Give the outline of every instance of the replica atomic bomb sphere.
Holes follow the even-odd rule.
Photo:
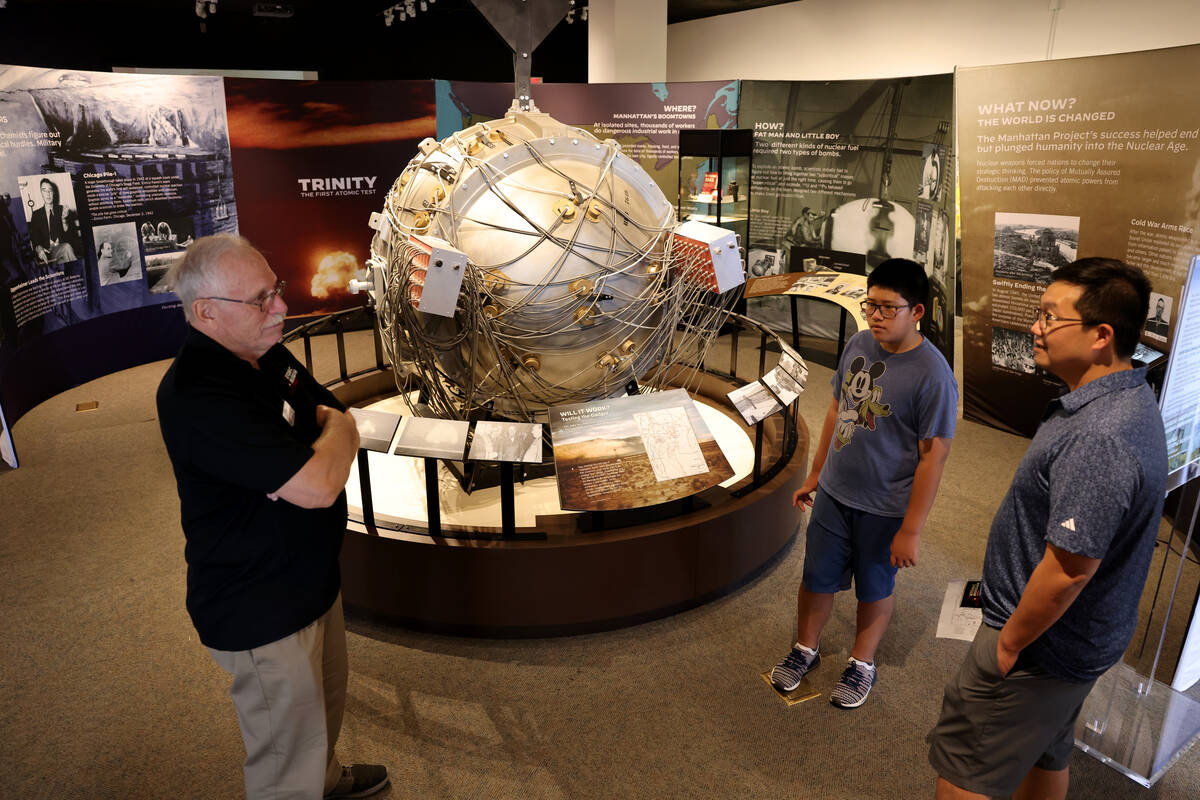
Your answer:
[[[650,176],[612,140],[601,141],[585,131],[562,124],[544,113],[513,109],[504,118],[470,127],[439,142],[427,138],[389,191],[383,211],[372,216],[371,268],[380,329],[402,393],[419,388],[421,401],[435,416],[464,419],[483,406],[512,419],[531,419],[546,407],[619,394],[631,379],[651,385],[679,378],[670,368],[703,355],[745,278],[735,233],[693,221],[677,226],[672,206]]]

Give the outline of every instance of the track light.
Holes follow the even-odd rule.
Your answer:
[[[393,9],[389,7],[389,8],[384,11],[383,14],[385,25],[389,27],[393,24],[394,20],[393,13]]]
[[[195,12],[198,17],[202,19],[206,18],[208,15],[208,3],[204,0],[196,0],[195,7]]]
[[[419,7],[420,11],[425,12],[428,10],[426,0],[420,0]]]

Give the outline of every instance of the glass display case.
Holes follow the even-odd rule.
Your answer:
[[[749,199],[753,138],[751,129],[695,129],[679,131],[680,165],[677,214],[680,221],[694,220],[722,227],[737,232],[742,248],[749,240]]]

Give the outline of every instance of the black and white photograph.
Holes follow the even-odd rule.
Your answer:
[[[1139,341],[1135,347],[1132,360],[1148,366],[1165,356],[1163,352],[1150,347]]]
[[[949,260],[948,253],[951,237],[950,221],[945,209],[938,208],[932,215],[930,238],[928,244],[928,250],[926,270],[927,274],[935,284],[944,287],[948,284],[946,271]]]
[[[82,258],[82,246],[77,204],[70,175],[66,173],[19,176],[18,186],[35,260],[37,264],[56,264],[74,261]]]
[[[762,277],[768,275],[780,274],[782,270],[782,252],[778,250],[770,250],[751,248],[746,255],[747,278]]]
[[[398,455],[417,457],[445,459],[459,461],[463,459],[469,427],[469,423],[465,421],[436,419],[419,417],[406,417],[394,452]]]
[[[184,251],[178,251],[153,255],[147,254],[145,262],[145,269],[147,286],[151,294],[163,294],[171,292],[171,288],[165,279],[172,266],[184,255]]]
[[[831,286],[841,275],[835,272],[801,276],[791,287],[787,293],[794,294],[824,290]]]
[[[784,406],[788,406],[797,399],[803,388],[795,379],[782,368],[778,366],[763,375],[761,380],[775,395]]]
[[[143,273],[136,225],[132,221],[114,224],[93,226],[92,231],[93,243],[100,286],[141,280]]]
[[[806,362],[797,352],[787,345],[781,343],[781,354],[777,365],[789,374],[795,382],[799,384],[802,391],[808,376],[808,368]]]
[[[756,381],[727,393],[728,397],[748,425],[754,425],[772,414],[782,410],[783,406],[779,402],[762,383]]]
[[[1033,334],[1028,331],[1020,331],[999,327],[992,327],[991,362],[993,366],[1011,370],[1026,374],[1034,374],[1036,366],[1033,354]]]
[[[469,460],[500,462],[542,463],[542,425],[538,423],[524,423],[493,421],[480,421],[476,423],[469,453]]]
[[[1073,216],[1010,212],[995,212],[993,277],[1011,279],[1048,286],[1052,271],[1077,259],[1080,217]]]
[[[918,197],[926,200],[939,201],[943,180],[945,153],[943,145],[925,144],[923,148],[923,163]]]
[[[182,251],[194,241],[194,223],[189,216],[157,218],[140,222],[139,231],[147,255]]]
[[[1149,337],[1158,341],[1166,342],[1170,322],[1173,298],[1153,291],[1150,296],[1150,313],[1145,326],[1145,334]]]
[[[930,265],[928,259],[929,246],[933,212],[933,204],[923,201],[917,201],[916,208],[913,253],[913,260],[926,266],[927,275],[930,273]]]
[[[356,408],[350,408],[349,410],[355,421],[360,438],[360,447],[376,452],[389,453],[391,446],[392,440],[401,419],[400,415],[387,412]]]

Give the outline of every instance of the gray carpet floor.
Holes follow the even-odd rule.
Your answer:
[[[934,774],[927,763],[924,736],[937,717],[943,683],[959,665],[967,644],[933,637],[946,581],[979,576],[989,520],[1027,441],[970,422],[961,422],[940,494],[923,538],[920,564],[899,577],[897,612],[878,655],[880,683],[862,709],[841,712],[826,702],[853,640],[852,598],[840,597],[822,643],[826,662],[811,677],[822,697],[788,708],[759,677],[790,647],[804,549],[802,534],[761,576],[724,598],[671,617],[617,631],[556,639],[490,640],[431,635],[348,618],[351,675],[347,713],[339,749],[344,760],[386,762],[393,774],[389,798],[900,798],[932,796]],[[241,796],[242,746],[224,675],[199,643],[184,609],[185,566],[174,483],[158,431],[152,394],[168,362],[158,362],[111,375],[47,400],[13,426],[22,469],[0,474],[0,601],[7,610],[0,628],[0,759],[9,765],[0,798],[231,798]],[[1200,747],[1184,757],[1149,791],[1078,750],[1073,757],[1072,798],[1200,798]],[[820,429],[830,370],[811,363],[810,391],[801,398],[803,419]],[[1195,565],[1187,566],[1182,598],[1195,594]],[[97,399],[99,410],[76,414],[75,403]],[[1146,673],[1149,654],[1128,656]]]

